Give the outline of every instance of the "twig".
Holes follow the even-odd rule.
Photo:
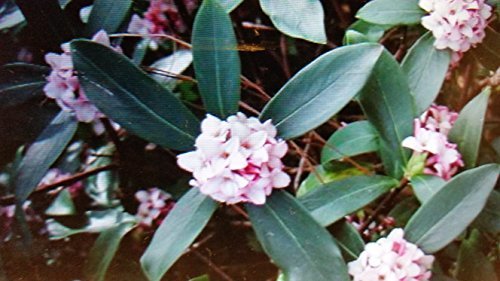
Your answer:
[[[297,191],[300,183],[300,181],[303,171],[306,161],[305,157],[303,156],[302,156],[299,162],[298,169],[294,179],[294,184],[293,186],[295,191]],[[310,150],[313,135],[312,132],[309,135],[309,136],[306,141],[306,145],[304,149],[304,154],[308,155],[309,148]]]
[[[209,259],[197,251],[196,251],[191,252],[197,256],[197,257],[205,263],[216,273],[223,279],[227,281],[232,281],[234,280],[221,269],[217,266]]]
[[[282,61],[283,71],[287,79],[287,80],[291,77],[291,73],[288,60],[288,49],[286,39],[287,38],[283,35],[281,35],[280,40],[280,48],[282,57]]]
[[[244,218],[248,220],[249,218],[248,214],[240,207],[236,205],[230,205],[233,210],[244,217]]]
[[[184,41],[183,40],[167,34],[149,34],[145,35],[143,34],[123,33],[114,33],[116,34],[112,34],[108,37],[114,38],[121,37],[132,37],[147,38],[151,38],[155,37],[168,39],[173,41],[178,44],[187,48],[192,48],[191,44],[188,43]]]
[[[246,103],[242,101],[239,101],[239,105],[243,108],[251,112],[256,115],[259,115],[260,113],[260,112],[252,107]]]

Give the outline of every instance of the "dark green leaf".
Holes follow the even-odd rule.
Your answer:
[[[380,196],[388,191],[392,188],[398,185],[398,181],[389,177],[379,176],[356,176],[345,179],[331,182],[323,185],[306,194],[299,199],[304,206],[319,223],[324,226],[329,225],[349,214],[363,207],[376,199]]]
[[[230,17],[217,2],[217,0],[204,0],[196,16],[193,29],[192,40],[193,63],[199,90],[203,100],[206,110],[211,113],[223,118],[238,111],[238,103],[240,99],[240,62],[237,47],[237,43]]]
[[[390,25],[379,25],[371,23],[366,22],[362,20],[357,20],[357,21],[352,24],[352,25],[348,27],[347,31],[355,31],[363,35],[364,35],[367,40],[367,42],[377,42],[381,39],[384,34],[385,31],[391,27]],[[347,38],[347,33],[346,36]]]
[[[459,281],[497,281],[497,278],[494,266],[481,250],[481,243],[484,239],[478,231],[474,229],[471,233],[469,238],[463,241],[458,256],[456,276]]]
[[[284,0],[280,1],[266,0],[260,0],[260,4],[262,9],[269,17],[278,30],[292,37],[298,38],[321,44],[326,44],[327,40],[325,31],[324,20],[324,12],[320,0]]]
[[[400,68],[398,63],[388,51],[384,51],[381,56],[376,65],[372,75],[359,96],[360,103],[370,122],[378,131],[380,138],[380,154],[383,161],[386,172],[394,178],[400,178],[403,174],[403,169],[406,165],[410,152],[401,146],[403,139],[412,134],[413,124],[413,119],[415,115],[414,108],[414,102],[409,89],[407,80]]]
[[[343,42],[344,45],[351,45],[361,43],[370,42],[369,38],[365,35],[364,34],[354,30],[347,30],[344,37]]]
[[[142,71],[123,55],[117,53],[105,46],[86,40],[76,40],[71,43],[74,64],[79,74],[79,78],[87,96],[102,112],[129,131],[145,139],[163,146],[179,150],[187,150],[191,148],[199,131],[199,122],[193,114],[168,90],[163,87]]]
[[[426,110],[436,98],[442,85],[449,67],[450,59],[450,52],[447,50],[437,50],[434,46],[435,39],[431,32],[427,32],[410,48],[401,65],[402,70],[407,76],[410,88],[415,100],[416,109],[418,114]]]
[[[364,249],[364,242],[360,235],[356,229],[353,225],[344,221],[335,223],[332,227],[332,233],[343,254],[345,260],[349,261],[357,259],[359,255]]]
[[[141,258],[141,262],[143,270],[151,281],[156,281],[161,279],[161,278],[186,249],[197,237],[207,223],[217,207],[217,203],[205,195],[199,192],[198,188],[193,188],[179,200],[166,218],[156,232],[150,244]]]
[[[356,15],[356,17],[370,23],[386,25],[415,25],[420,23],[421,19],[426,12],[418,6],[418,0],[403,0],[399,1],[387,0],[372,0],[363,6]]]
[[[492,28],[488,26],[486,28],[486,36],[481,44],[480,44],[475,48],[471,50],[472,55],[485,67],[492,71],[496,71],[500,63],[500,52],[498,46],[500,46],[500,33],[497,32]]]
[[[448,244],[454,239],[470,224],[483,208],[489,195],[494,187],[498,177],[499,167],[497,164],[488,164],[474,169],[468,170],[456,176],[424,204],[419,209],[412,217],[405,228],[406,238],[410,241],[416,244],[427,253],[432,253],[439,250]]]
[[[61,111],[44,130],[34,143],[30,146],[20,165],[15,178],[15,193],[17,200],[21,202],[25,201],[33,190],[35,189],[50,167],[64,150],[76,131],[78,123],[70,113]]]
[[[449,138],[452,142],[457,144],[460,152],[467,168],[475,167],[477,159],[484,123],[485,116],[488,104],[488,100],[491,92],[491,88],[487,87],[477,96],[468,103],[461,111],[459,116],[449,134]]]
[[[435,176],[431,175],[418,175],[411,178],[411,183],[414,192],[416,196],[421,203],[425,203],[427,201],[446,184],[446,181],[440,177]]]
[[[483,210],[474,222],[474,226],[477,227],[483,231],[492,233],[497,234],[500,232],[500,192],[495,190],[491,194]]]
[[[325,122],[343,108],[362,88],[368,79],[383,49],[379,44],[366,44],[366,43],[337,48],[319,57],[300,71],[286,84],[282,88],[263,110],[261,116],[262,120],[272,119],[273,123],[277,127],[279,135],[283,138],[288,139],[301,135]]]
[[[395,226],[398,227],[404,227],[407,223],[411,217],[419,207],[419,203],[417,199],[414,198],[416,197],[411,197],[404,199],[397,203],[393,209],[389,212],[388,217],[392,217],[395,221]]]
[[[378,134],[375,128],[367,121],[359,121],[350,124],[345,127],[338,130],[329,138],[322,151],[321,156],[321,163],[324,164],[328,162],[365,153],[377,151],[378,149]]]
[[[226,12],[226,13],[230,13],[233,10],[244,1],[242,0],[217,0],[218,2],[223,8]]]
[[[15,5],[13,1],[9,0],[5,1],[2,2],[4,3],[0,5],[0,30],[10,28],[15,26],[25,21],[23,14],[16,5]]]
[[[97,0],[93,2],[93,7],[88,20],[85,30],[85,34],[90,37],[96,33],[100,30],[104,30],[108,33],[112,33],[117,31],[124,21],[128,18],[133,2],[132,0],[123,0],[117,1],[101,0]]]
[[[264,250],[280,268],[288,281],[302,281],[306,280],[325,281],[345,281],[349,280],[346,267],[338,247],[328,232],[313,220],[305,208],[298,203],[292,196],[283,191],[274,191],[265,204],[260,206],[250,204],[246,205],[254,230]]]
[[[19,105],[33,98],[43,96],[43,87],[47,82],[45,78],[50,69],[46,67],[35,65],[19,63],[5,65],[0,67],[0,107],[4,108]]]
[[[123,223],[101,233],[91,249],[89,255],[85,270],[88,280],[93,280],[100,281],[105,280],[105,275],[108,268],[119,247],[120,243],[123,238],[135,225],[134,223]]]

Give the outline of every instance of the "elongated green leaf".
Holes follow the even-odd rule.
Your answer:
[[[119,247],[121,241],[128,232],[134,228],[135,224],[133,223],[123,223],[101,233],[92,247],[90,251],[89,258],[85,270],[88,280],[94,280],[98,281],[105,280],[105,275],[108,268]]]
[[[266,0],[260,0],[260,4],[262,9],[269,17],[278,30],[292,37],[298,38],[321,44],[326,44],[327,41],[324,24],[324,12],[320,0],[284,0],[280,1]]]
[[[363,6],[356,15],[356,17],[370,23],[386,25],[412,25],[419,24],[421,19],[426,12],[418,6],[418,0],[402,0],[398,1],[388,0],[372,0]]]
[[[359,255],[364,249],[364,242],[360,235],[356,229],[353,225],[344,221],[342,221],[337,223],[332,227],[333,231],[333,235],[343,254],[345,260],[349,261],[357,259]]]
[[[440,177],[429,175],[419,175],[411,178],[411,184],[416,196],[421,203],[425,203],[427,201],[446,184],[446,181]]]
[[[153,79],[143,72],[124,56],[115,52],[108,47],[86,40],[76,40],[71,43],[74,64],[79,74],[79,78],[87,96],[102,112],[129,131],[145,139],[163,146],[179,150],[187,150],[191,148],[199,131],[199,122],[196,118],[171,92],[160,85]]]
[[[403,71],[407,76],[412,94],[414,96],[417,113],[418,114],[426,110],[436,98],[442,85],[449,67],[450,59],[450,52],[447,50],[438,50],[433,45],[435,40],[431,32],[427,32],[416,42],[408,52],[403,61],[401,66]]]
[[[205,274],[206,275],[202,275],[191,279],[188,281],[210,281],[209,275]]]
[[[260,118],[264,120],[271,119],[278,130],[279,135],[283,138],[288,139],[301,135],[325,122],[339,111],[362,89],[371,73],[383,49],[380,45],[364,43],[338,48],[325,54],[318,58],[298,72],[276,95],[264,108]]]
[[[25,21],[23,14],[22,13],[12,0],[3,1],[3,4],[0,5],[0,30],[10,28],[15,26]]]
[[[396,178],[400,178],[403,174],[403,167],[405,167],[409,156],[409,151],[401,146],[403,139],[412,134],[413,119],[415,115],[414,108],[414,101],[409,89],[407,79],[400,69],[399,65],[389,52],[384,51],[377,63],[371,77],[359,96],[360,103],[370,122],[376,129],[380,136],[380,154],[383,161],[386,172],[390,175]]]
[[[488,101],[491,91],[489,87],[487,87],[477,96],[468,103],[462,110],[459,116],[449,134],[449,139],[458,145],[458,149],[460,152],[467,168],[475,167],[477,159],[484,123],[485,116],[488,104]]]
[[[15,178],[15,191],[16,199],[21,202],[25,201],[41,180],[49,168],[57,159],[64,150],[76,131],[78,123],[70,113],[61,111],[44,130],[34,143],[29,148],[20,165]]]
[[[302,281],[306,280],[325,281],[345,281],[349,280],[346,267],[338,247],[328,232],[313,220],[305,208],[298,203],[292,196],[283,191],[275,191],[267,200],[265,205],[259,206],[250,204],[246,205],[256,235],[265,251],[280,268],[288,281]]]
[[[379,25],[371,23],[366,22],[362,20],[358,20],[355,22],[350,26],[348,28],[346,32],[346,36],[344,38],[344,43],[347,38],[347,32],[350,31],[354,31],[365,36],[366,42],[373,42],[375,43],[379,41],[382,37],[383,36],[385,31],[391,27],[390,25]]]
[[[485,240],[475,228],[471,233],[469,238],[463,241],[458,254],[456,277],[460,281],[498,281],[494,266],[482,251],[481,248],[481,241]]]
[[[427,253],[432,253],[439,250],[448,244],[456,237],[470,224],[483,208],[489,195],[494,187],[498,177],[499,167],[497,164],[489,164],[473,169],[464,172],[456,176],[424,204],[419,209],[412,217],[405,228],[406,238],[420,247]]]
[[[151,66],[156,70],[160,70],[172,74],[180,74],[190,66],[193,59],[191,50],[178,50],[172,54],[159,60],[154,62]],[[152,74],[152,77],[157,81],[166,87],[172,90],[174,89],[177,83],[176,79],[166,76],[167,75]]]
[[[473,226],[476,227],[485,232],[489,232],[495,234],[500,233],[500,192],[495,190],[494,190],[489,197],[485,207],[483,210],[474,222]]]
[[[217,207],[217,203],[208,197],[199,192],[198,188],[193,188],[179,200],[156,232],[150,244],[141,258],[141,263],[143,270],[151,281],[156,281],[160,279],[173,264],[183,253],[188,246],[194,241],[209,220],[213,213]]]
[[[375,128],[367,121],[360,121],[349,124],[345,127],[338,130],[329,138],[322,151],[321,156],[321,163],[324,164],[332,160],[336,160],[365,153],[377,151],[378,149],[378,134]]]
[[[223,118],[238,111],[238,103],[240,99],[240,62],[237,48],[237,43],[230,17],[218,3],[217,0],[204,0],[196,16],[193,29],[192,40],[193,63],[200,93],[202,97],[206,110],[211,113]]]
[[[0,67],[0,107],[4,108],[5,107],[15,106],[23,103],[35,97],[43,96],[43,88],[46,83],[45,75],[47,75],[50,69],[46,67],[35,65],[19,63],[5,65]]]
[[[226,12],[226,13],[230,13],[233,10],[244,1],[242,0],[217,0],[218,2],[223,8]]]
[[[398,181],[389,177],[379,176],[356,176],[341,180],[335,181],[323,185],[306,194],[299,199],[304,206],[319,223],[324,226],[331,224],[336,221],[368,204],[392,188],[398,185]]]
[[[45,212],[46,215],[51,216],[60,216],[73,215],[76,213],[76,209],[68,189],[63,189],[58,195],[47,209]]]
[[[100,30],[104,30],[108,33],[112,33],[117,31],[120,26],[127,18],[129,16],[133,1],[131,0],[110,1],[108,0],[95,0],[85,29],[86,36],[92,36]]]

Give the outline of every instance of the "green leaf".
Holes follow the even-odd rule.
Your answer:
[[[443,83],[448,70],[451,56],[449,50],[437,50],[434,46],[435,39],[431,32],[427,32],[412,46],[403,60],[401,67],[403,71],[408,77],[409,86],[414,97],[417,113],[424,112],[432,103],[436,98]]]
[[[259,0],[261,7],[265,14],[267,14],[277,29],[289,36],[302,39],[321,44],[326,44],[327,40],[324,23],[324,12],[320,0],[284,0],[280,1],[270,0]]]
[[[364,34],[360,32],[353,30],[347,30],[344,37],[343,42],[344,45],[350,45],[367,42],[370,42],[370,39]]]
[[[199,122],[193,114],[168,90],[163,87],[138,68],[127,58],[102,45],[86,40],[76,40],[71,43],[74,64],[79,74],[79,78],[87,96],[102,112],[129,131],[147,140],[163,146],[178,150],[188,150],[192,148],[195,138],[199,133]]]
[[[346,266],[342,258],[340,250],[328,232],[313,220],[305,208],[290,195],[283,191],[274,191],[265,204],[260,206],[247,204],[246,208],[258,239],[265,251],[284,273],[286,280],[293,281],[313,280],[318,281],[345,281],[349,280]]]
[[[43,88],[47,81],[45,77],[51,69],[45,67],[36,65],[20,63],[15,63],[13,64],[8,64],[0,67],[0,107],[2,108],[14,106],[21,104],[36,97],[44,97]]]
[[[414,102],[405,76],[402,72],[397,62],[389,52],[384,50],[377,63],[371,77],[359,95],[359,101],[370,122],[376,129],[380,137],[380,155],[383,161],[386,172],[391,176],[395,178],[400,178],[403,174],[403,170],[406,164],[410,154],[408,150],[403,148],[401,144],[405,137],[412,135],[414,113]]]
[[[451,142],[456,143],[464,161],[466,168],[470,168],[475,167],[479,150],[487,107],[491,90],[488,86],[478,95],[473,99],[462,109],[458,118],[450,131],[449,136]]]
[[[425,14],[425,11],[419,7],[418,0],[403,0],[399,1],[387,0],[372,0],[366,4],[357,12],[356,17],[367,22],[384,25],[415,25],[420,23],[421,19]]]
[[[25,21],[23,14],[19,9],[13,2],[13,1],[8,0],[6,1],[2,1],[4,2],[0,7],[0,30],[10,28],[15,26]]]
[[[35,189],[50,167],[64,150],[76,131],[78,123],[73,116],[69,113],[61,111],[43,131],[27,151],[18,169],[14,182],[16,199],[20,202],[25,201],[33,190]]]
[[[240,99],[240,61],[237,49],[237,43],[230,17],[217,2],[217,0],[204,0],[195,18],[192,36],[192,41],[193,63],[199,90],[203,100],[207,112],[211,113],[223,118],[238,111],[238,103]]]
[[[492,71],[496,71],[500,63],[500,52],[497,47],[500,46],[500,34],[491,27],[487,26],[486,29],[486,36],[481,44],[471,50],[470,50],[472,54],[481,64],[487,68]]]
[[[134,228],[135,224],[133,223],[122,223],[101,233],[91,249],[89,255],[88,261],[85,268],[85,272],[88,280],[93,280],[100,281],[105,280],[105,275],[108,268],[119,247],[121,241],[128,232]]]
[[[45,212],[46,215],[51,216],[60,216],[73,215],[76,213],[76,209],[68,189],[65,189],[60,192],[56,198],[52,203],[47,209]]]
[[[425,203],[427,201],[446,184],[446,181],[440,177],[435,176],[431,175],[418,175],[411,178],[411,183],[414,192],[416,196],[421,203]]]
[[[357,20],[347,28],[346,34],[344,37],[344,43],[348,38],[348,31],[354,31],[358,33],[363,35],[365,42],[371,42],[375,43],[379,40],[384,36],[384,32],[392,26],[388,25],[380,25],[371,23],[361,20]]]
[[[492,233],[497,235],[500,231],[500,192],[495,190],[491,194],[483,210],[474,222],[474,227],[477,227],[483,231]]]
[[[130,11],[132,7],[133,1],[131,0],[110,1],[108,0],[97,0],[93,2],[93,7],[89,16],[87,24],[85,28],[85,34],[90,37],[96,33],[100,30],[104,30],[108,33],[113,33],[117,31],[122,24],[128,17],[130,15]]]
[[[244,1],[242,0],[217,0],[217,1],[221,7],[222,6],[226,13],[230,13],[232,11]]]
[[[398,203],[397,203],[393,209],[389,212],[388,217],[392,217],[395,221],[395,227],[404,227],[407,223],[411,217],[419,207],[419,203],[417,199],[414,198],[416,197],[409,197],[402,200]]]
[[[478,231],[474,229],[471,233],[469,238],[463,241],[458,254],[456,276],[459,281],[498,281],[494,266],[481,250],[481,243],[484,239]]]
[[[53,219],[46,219],[46,226],[51,240],[63,239],[69,236],[81,233],[99,233],[104,232],[123,224],[126,223],[136,224],[136,218],[128,213],[124,211],[122,207],[116,207],[118,208],[99,211],[87,211],[85,215],[88,221],[83,227],[74,229],[66,226]]]
[[[114,170],[107,171],[103,171],[95,175],[89,177],[84,180],[85,192],[93,201],[94,205],[104,208],[109,208],[115,206],[120,203],[116,195],[120,185],[120,182],[118,176],[118,172]],[[113,161],[112,157],[95,157],[91,156],[87,158],[87,169],[91,170],[111,164]],[[116,149],[113,144],[110,143],[91,152],[96,155],[114,155]]]
[[[367,121],[358,121],[347,125],[347,126],[336,131],[328,140],[321,153],[321,163],[324,164],[334,160],[338,160],[347,157],[355,156],[360,154],[377,151],[378,149],[378,134],[375,128]]]
[[[380,196],[398,185],[398,181],[389,177],[379,176],[357,176],[325,184],[302,196],[299,200],[319,224],[325,226],[329,225],[349,214],[363,207],[376,199]]]
[[[151,67],[157,70],[171,74],[181,74],[185,70],[191,65],[193,59],[191,50],[183,50],[176,51],[170,55],[154,62]],[[151,74],[152,77],[161,84],[173,91],[177,83],[177,80],[164,74]]]
[[[155,233],[151,242],[141,258],[141,263],[143,270],[151,281],[156,281],[160,279],[196,238],[208,222],[213,213],[218,206],[216,202],[199,192],[198,188],[192,188],[189,192],[184,195],[177,203]]]
[[[353,225],[344,221],[340,221],[333,225],[332,229],[332,233],[343,254],[345,260],[349,261],[357,259],[358,257],[364,249],[364,242],[360,235],[356,229]]]
[[[439,250],[448,244],[462,232],[474,219],[479,214],[483,208],[489,195],[494,187],[498,177],[499,167],[497,164],[489,164],[463,172],[452,179],[440,190],[423,205],[419,209],[412,217],[405,228],[406,238],[420,247],[427,253],[432,253]]]
[[[322,185],[331,182],[335,180],[339,180],[350,177],[364,174],[357,167],[353,167],[349,164],[339,162],[329,163],[330,164],[320,165],[316,166],[312,172],[308,176],[300,185],[295,196],[300,197],[308,193]]]
[[[271,119],[278,130],[280,137],[288,139],[301,135],[325,122],[339,111],[362,89],[371,73],[383,49],[380,45],[364,43],[337,48],[319,57],[304,68],[288,81],[266,106],[263,110],[260,118],[264,120]]]

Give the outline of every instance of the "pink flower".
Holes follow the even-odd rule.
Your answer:
[[[166,31],[170,28],[174,28],[180,32],[185,32],[186,27],[180,17],[176,6],[172,1],[166,0],[151,0],[149,8],[144,14],[142,18],[137,15],[133,15],[127,31],[130,33],[145,35],[156,35],[167,34]],[[158,44],[162,39],[158,37],[152,37],[149,47],[154,50],[158,49]]]
[[[48,83],[45,85],[44,90],[46,96],[55,100],[62,110],[73,113],[79,121],[86,123],[100,123],[98,119],[105,116],[89,101],[80,85],[77,77],[73,68],[72,55],[69,48],[69,43],[61,44],[61,48],[64,52],[62,54],[48,53],[45,57],[46,62],[51,66],[52,71],[47,78]],[[106,46],[110,46],[110,41],[108,35],[102,30],[95,34],[92,40]],[[122,52],[120,47],[114,47],[113,49],[118,52]]]
[[[226,121],[222,121],[214,116],[207,114],[201,125],[202,132],[195,141],[196,150],[178,155],[177,163],[182,168],[193,173],[194,180],[189,181],[191,185],[199,188],[202,193],[210,196],[215,200],[229,204],[235,204],[241,202],[251,202],[255,204],[264,204],[267,196],[271,194],[273,188],[282,188],[288,186],[290,178],[283,170],[284,166],[280,159],[286,154],[288,148],[286,142],[276,139],[277,132],[270,120],[262,123],[255,117],[247,118],[242,112],[236,115],[228,117]]]
[[[427,155],[425,163],[424,173],[438,176],[448,180],[457,172],[459,168],[465,166],[457,149],[457,145],[449,142],[447,136],[453,125],[458,118],[458,114],[449,110],[446,106],[441,106],[433,105],[419,118],[414,120],[414,136],[407,137],[402,141],[402,146],[414,150],[414,157],[424,153]]]
[[[148,227],[157,226],[161,224],[162,221],[170,210],[171,210],[174,204],[171,200],[171,195],[158,188],[150,188],[147,190],[141,190],[136,192],[135,195],[136,199],[140,202],[139,208],[138,206],[136,217],[137,217],[141,226]]]
[[[485,36],[485,29],[487,24],[487,20],[491,15],[491,7],[486,4],[484,0],[419,0],[420,7],[430,13],[422,18],[422,25],[427,29],[431,31],[436,39],[434,46],[438,49],[443,49],[450,48],[453,52],[461,54],[482,41]],[[457,55],[452,56],[452,65],[456,65],[461,56]]]
[[[376,280],[395,281],[423,281],[430,280],[431,274],[431,269],[434,258],[432,255],[425,255],[422,250],[415,245],[407,241],[403,238],[404,234],[403,230],[398,228],[391,231],[387,238],[381,238],[377,241],[366,244],[364,250],[356,260],[349,263],[348,268],[349,274],[353,276],[355,281],[372,281]]]

